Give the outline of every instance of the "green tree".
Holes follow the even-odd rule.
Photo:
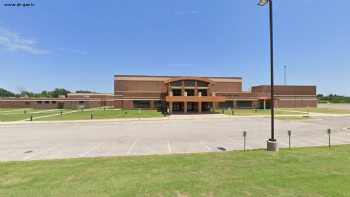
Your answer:
[[[56,97],[63,96],[67,96],[68,92],[69,93],[71,92],[63,88],[56,88],[52,91],[48,92],[49,97],[58,98]]]
[[[15,97],[16,95],[12,92],[2,88],[0,88],[0,97]]]

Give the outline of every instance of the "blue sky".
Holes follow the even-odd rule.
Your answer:
[[[64,0],[56,1],[32,0],[34,7],[5,7],[3,3],[22,2],[24,1],[0,0],[0,87],[16,91],[23,89],[34,91],[49,90],[59,86],[72,90],[82,89],[103,92],[113,92],[113,74],[185,75],[228,76],[239,76],[244,79],[244,90],[249,90],[251,85],[269,84],[268,8],[256,6],[258,0],[150,0],[144,1],[136,0],[72,1]],[[276,67],[276,83],[283,84],[283,66],[288,65],[287,84],[308,84],[317,85],[319,93],[336,93],[350,96],[350,24],[349,0],[324,1],[310,0],[295,1],[291,0],[274,0]]]

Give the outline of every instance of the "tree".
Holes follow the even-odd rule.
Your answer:
[[[0,97],[15,97],[16,95],[12,92],[2,88],[0,88]]]
[[[20,96],[25,97],[35,97],[35,93],[29,91],[23,90],[20,92]]]
[[[45,90],[40,93],[40,97],[49,97],[49,95],[48,91]]]
[[[52,91],[48,92],[49,97],[58,98],[56,97],[63,96],[67,96],[68,92],[69,93],[71,92],[63,88],[56,88]]]

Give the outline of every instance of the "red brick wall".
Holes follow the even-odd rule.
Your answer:
[[[316,86],[275,86],[274,91],[276,96],[277,95],[312,95],[316,96]],[[252,87],[252,91],[253,95],[258,96],[270,96],[270,86],[254,86],[256,87]]]
[[[276,103],[276,107],[281,108],[296,108],[313,107],[317,107],[317,100],[307,100],[297,99],[293,100],[289,99],[291,100],[277,100]]]
[[[122,94],[126,95],[129,91],[129,93],[136,92],[151,92],[153,93],[160,92],[158,93],[165,92],[163,93],[167,92],[167,88],[164,82],[162,81],[141,81],[115,80],[115,95],[119,95]]]
[[[211,87],[211,91],[214,92],[241,92],[242,90],[242,83],[238,82],[217,82],[212,86]]]

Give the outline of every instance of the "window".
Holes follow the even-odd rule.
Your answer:
[[[84,104],[86,102],[82,101],[79,101],[79,104]]]
[[[202,89],[197,91],[201,93],[201,96],[208,96],[207,90],[206,89]]]
[[[197,81],[197,86],[200,87],[208,87],[208,83],[206,82],[201,81]]]
[[[161,109],[162,105],[161,101],[154,101],[154,107],[157,109]]]
[[[49,104],[50,102],[49,101],[45,101],[45,104]]]
[[[37,101],[37,104],[42,104],[42,101]]]
[[[134,100],[133,103],[134,108],[150,108],[150,101],[140,100]]]
[[[237,101],[237,106],[240,108],[252,108],[252,101]]]
[[[182,90],[180,89],[173,89],[172,92],[173,92],[173,96],[181,96],[182,94]]]
[[[187,96],[194,96],[195,94],[195,93],[194,89],[186,89],[185,91],[187,92]]]
[[[193,80],[185,80],[184,82],[184,86],[189,87],[194,87],[195,85],[195,81]]]
[[[171,82],[170,85],[173,86],[178,86],[176,87],[182,86],[182,81],[173,81],[175,82]]]
[[[222,109],[233,108],[233,101],[227,101],[225,102],[220,102],[219,104],[219,108]]]
[[[55,104],[56,104],[56,101],[53,101],[50,103]]]

